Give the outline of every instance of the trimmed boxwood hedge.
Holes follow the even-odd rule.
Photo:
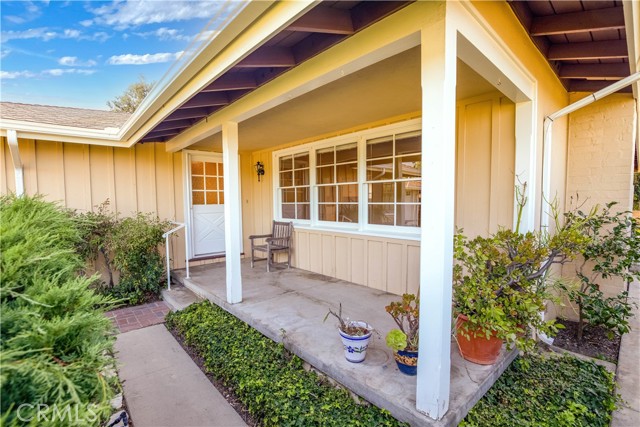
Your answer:
[[[392,417],[389,412],[369,404],[357,404],[346,390],[334,387],[312,371],[305,370],[301,359],[287,351],[282,344],[278,344],[220,308],[206,301],[190,306],[182,311],[168,314],[166,326],[183,337],[185,343],[202,357],[205,369],[226,386],[231,388],[253,417],[265,426],[395,426],[404,425]]]
[[[537,354],[516,359],[512,364],[458,426],[465,427],[510,427],[514,426],[525,427],[567,426],[578,427],[605,427],[610,425],[612,412],[615,408],[616,400],[613,375],[600,365],[569,356],[555,357],[544,357]]]

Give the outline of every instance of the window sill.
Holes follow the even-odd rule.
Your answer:
[[[294,229],[313,231],[336,233],[352,235],[377,237],[400,240],[421,241],[421,234],[419,228],[415,231],[407,231],[394,228],[388,231],[372,230],[371,229],[367,230],[352,229],[339,227],[333,227],[322,225],[300,224],[296,224],[294,221]]]

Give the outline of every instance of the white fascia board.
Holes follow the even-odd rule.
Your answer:
[[[231,21],[223,28],[221,32],[188,63],[160,92],[156,97],[144,102],[122,128],[122,138],[133,143],[145,134],[201,89],[205,87],[243,58],[252,52],[287,25],[291,17],[287,16],[287,23],[276,26],[277,30],[269,34],[267,39],[252,38],[250,42],[243,45],[238,44],[237,39],[246,38],[246,32],[269,10],[269,15],[273,14],[272,9],[276,9],[280,12],[291,5],[292,13],[296,18],[316,4],[312,1],[288,2],[284,5],[266,1],[252,1]],[[225,64],[214,68],[212,64]]]
[[[416,46],[420,45],[420,30],[439,2],[417,2],[408,6],[375,24],[365,29],[290,70],[232,104],[214,113],[206,119],[178,135],[166,143],[167,151],[174,152],[183,149],[200,140],[219,132],[223,123],[230,121],[241,122],[265,111],[382,60]]]
[[[81,128],[40,123],[4,119],[0,121],[0,136],[7,136],[7,129],[11,129],[17,131],[20,138],[44,140],[49,141],[77,143],[83,144],[98,145],[120,147],[127,147],[128,145],[122,142],[119,137],[117,128],[106,129],[102,130]]]
[[[136,141],[200,90],[204,88],[289,25],[303,14],[316,5],[318,1],[301,1],[272,3],[268,2],[252,2],[237,19],[230,23],[226,31],[233,33],[234,37],[228,36],[221,39],[220,35],[196,58],[171,86],[176,87],[166,91],[166,100],[161,96],[150,110],[157,109],[150,121],[134,131],[126,130],[126,138],[131,141]],[[144,116],[139,121],[144,122]]]

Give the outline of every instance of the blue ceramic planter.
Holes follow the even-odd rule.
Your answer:
[[[417,374],[418,352],[414,352],[406,351],[401,350],[394,353],[394,357],[396,362],[399,369],[402,373],[407,375],[414,376]]]

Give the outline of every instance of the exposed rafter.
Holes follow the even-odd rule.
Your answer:
[[[164,131],[171,130],[180,129],[191,126],[196,121],[187,119],[182,119],[184,120],[166,121],[160,124],[154,128],[154,132],[157,131]]]
[[[250,55],[235,66],[238,68],[249,68],[272,67],[286,68],[295,66],[296,62],[291,49],[283,47],[263,47]]]
[[[596,80],[572,80],[569,86],[569,91],[580,92],[595,92],[600,90],[612,84],[612,81]],[[617,92],[632,93],[632,86],[628,86],[620,90]]]
[[[286,29],[290,31],[313,32],[332,34],[338,34],[349,35],[354,33],[354,28],[349,10],[330,8],[332,7],[318,6],[311,10],[296,21]]]
[[[620,79],[629,75],[629,66],[625,63],[613,63],[609,64],[565,64],[561,66],[559,74],[560,78],[579,79]]]
[[[204,92],[196,95],[186,102],[179,108],[193,108],[204,107],[221,106],[226,105],[230,102],[227,96],[224,92]]]
[[[591,10],[580,12],[567,13],[555,15],[543,16],[533,18],[530,29],[531,36],[537,36],[561,34],[567,34],[590,31],[595,31],[617,29],[624,29],[625,25],[622,5],[610,8]]]
[[[555,44],[550,46],[547,56],[549,60],[578,60],[601,59],[619,59],[628,57],[627,45],[625,40],[609,40],[607,41],[601,41],[574,43]]]
[[[204,117],[211,114],[212,110],[208,108],[188,108],[186,109],[179,109],[174,112],[166,118],[165,117],[164,121],[171,121],[187,119],[196,119]]]
[[[202,92],[207,92],[231,90],[253,89],[257,87],[257,84],[255,79],[251,73],[227,73],[216,80],[208,86],[203,89]]]

